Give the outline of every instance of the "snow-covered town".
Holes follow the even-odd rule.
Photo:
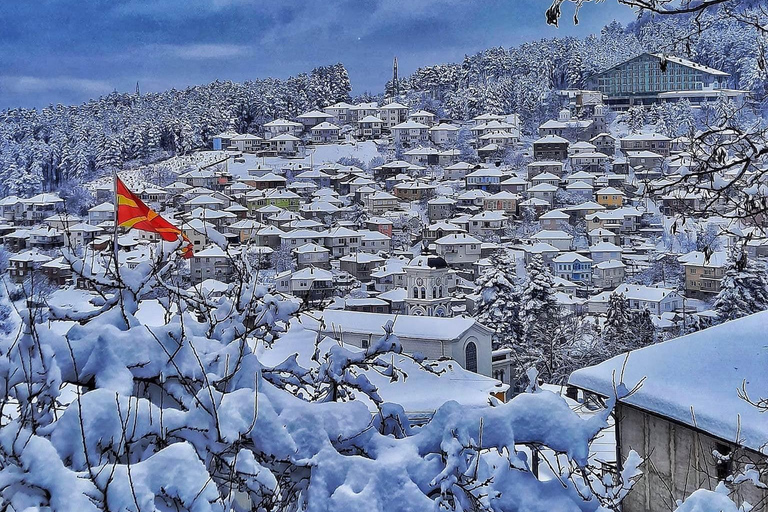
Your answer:
[[[761,2],[620,1],[635,20],[626,27],[608,18],[598,34],[549,38],[465,55],[463,63],[403,67],[395,56],[387,58],[388,79],[372,92],[360,93],[344,64],[325,65],[287,79],[211,83],[182,90],[113,92],[80,104],[29,109],[0,104],[0,152],[0,388],[0,509],[12,511],[244,511],[293,510],[652,511],[705,512],[768,511],[768,76],[766,60],[768,13]],[[554,25],[571,1],[556,0],[545,16]]]

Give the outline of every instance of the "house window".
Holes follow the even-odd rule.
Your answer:
[[[477,372],[477,348],[475,343],[470,341],[467,345],[465,349],[465,357],[466,369],[473,372]]]

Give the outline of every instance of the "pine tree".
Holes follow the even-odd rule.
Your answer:
[[[506,250],[500,250],[490,257],[491,266],[486,269],[476,281],[476,293],[480,295],[480,302],[477,309],[476,317],[479,322],[494,331],[493,342],[495,348],[510,347],[521,337],[522,327],[520,320],[520,300],[519,291],[515,283],[515,262]]]
[[[622,348],[628,344],[626,340],[629,334],[629,328],[632,318],[627,301],[623,294],[617,293],[612,293],[609,299],[607,310],[607,317],[603,329],[603,340],[611,347]],[[617,352],[621,352],[620,348]]]
[[[522,287],[521,306],[522,338],[519,343],[519,370],[525,371],[529,368],[535,366],[544,380],[553,383],[556,375],[560,375],[559,369],[568,359],[568,346],[571,341],[566,333],[566,328],[560,307],[556,300],[553,275],[548,267],[544,264],[541,255],[536,255],[528,265],[526,279]]]
[[[730,261],[721,284],[721,289],[713,304],[721,321],[728,321],[768,309],[768,279],[765,267],[752,261],[748,260],[745,252],[741,251]]]
[[[571,53],[568,65],[567,80],[570,87],[580,89],[583,85],[585,74],[585,69],[581,53],[581,45],[576,45]]]
[[[650,345],[656,342],[656,328],[652,321],[650,313],[646,308],[641,312],[633,314],[631,326],[632,336],[635,346],[631,349],[638,348]]]
[[[102,145],[98,150],[96,164],[98,168],[108,170],[119,168],[122,164],[122,146],[117,137],[111,136],[113,137],[104,137]]]

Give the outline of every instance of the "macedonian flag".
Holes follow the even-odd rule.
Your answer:
[[[163,240],[171,242],[176,241],[181,237],[187,244],[181,249],[183,258],[191,258],[193,254],[193,247],[190,241],[179,228],[169,222],[147,206],[139,197],[129,190],[119,178],[115,177],[116,181],[117,219],[118,226],[124,227],[129,229],[133,228],[145,231],[158,233]]]

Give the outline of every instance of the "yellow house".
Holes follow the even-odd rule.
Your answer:
[[[597,203],[608,208],[615,208],[622,207],[624,202],[624,192],[613,187],[605,187],[595,192]]]

